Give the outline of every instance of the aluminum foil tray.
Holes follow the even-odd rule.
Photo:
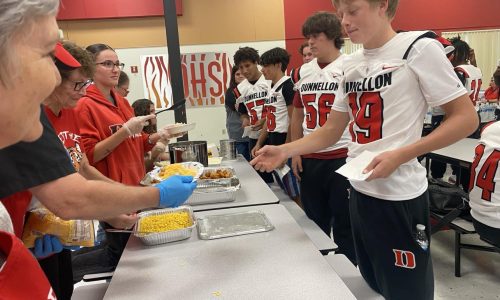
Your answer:
[[[263,212],[255,210],[245,212],[226,214],[212,215],[203,217],[197,219],[198,232],[200,239],[214,239],[262,232],[271,231],[274,227]]]
[[[234,169],[225,167],[221,168],[218,167],[214,168],[205,168],[204,172],[222,169],[230,171],[232,175],[232,178],[210,179],[198,179],[197,183],[197,187],[186,203],[189,205],[198,205],[214,203],[228,202],[235,201],[237,192],[241,187],[239,179],[235,175]]]
[[[135,226],[136,231],[141,231],[141,222],[142,218],[146,216],[167,214],[175,212],[180,212],[185,211],[189,214],[192,224],[190,227],[185,228],[163,232],[143,234],[139,233],[134,233],[135,236],[141,240],[144,244],[149,245],[156,245],[171,242],[177,241],[190,238],[192,233],[193,228],[196,227],[196,221],[195,221],[192,208],[188,206],[181,206],[176,208],[169,208],[153,210],[142,212],[138,214],[139,218]]]

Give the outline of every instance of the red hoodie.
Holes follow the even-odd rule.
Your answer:
[[[112,90],[111,93],[116,102],[116,106],[105,98],[95,85],[92,85],[87,88],[87,94],[79,100],[76,109],[79,121],[80,132],[85,151],[91,165],[97,168],[104,175],[116,181],[129,185],[138,185],[140,181],[145,174],[144,157],[144,153],[151,150],[153,146],[148,143],[148,135],[144,133],[130,137],[125,140],[119,145],[107,156],[103,159],[97,162],[94,161],[94,148],[97,143],[109,137],[120,129],[125,122],[134,116],[133,110],[127,100]]]

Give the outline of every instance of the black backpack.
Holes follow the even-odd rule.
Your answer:
[[[428,180],[429,184],[428,188],[429,196],[429,203],[431,211],[441,215],[447,215],[453,212],[455,216],[453,218],[460,217],[467,220],[471,220],[468,194],[459,187],[455,185],[441,181],[436,180],[432,178]]]

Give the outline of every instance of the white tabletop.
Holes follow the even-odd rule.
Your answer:
[[[480,140],[468,138],[465,138],[453,144],[448,146],[431,152],[432,154],[437,155],[456,160],[460,162],[468,163],[468,164],[472,163],[474,158],[475,152],[475,148],[478,144]]]
[[[334,241],[322,231],[318,225],[308,217],[305,213],[294,201],[290,200],[284,200],[279,203],[284,206],[304,231],[305,234],[310,238],[313,243],[319,250],[324,252],[333,251],[338,249],[338,247]]]
[[[234,168],[237,176],[240,180],[241,188],[236,195],[236,200],[231,202],[224,202],[211,204],[197,205],[193,205],[192,207],[194,211],[199,211],[217,209],[259,205],[270,204],[277,204],[279,200],[249,163],[245,159],[242,155],[238,155],[238,159],[233,161],[224,161],[221,166],[230,166]]]
[[[118,265],[104,299],[328,299],[356,299],[347,287],[282,205],[265,205],[263,206],[237,208],[213,211],[196,212],[196,216],[246,211],[254,209],[262,210],[275,227],[273,231],[214,240],[199,240],[196,233],[188,240],[151,247],[143,246],[137,238],[131,237]]]

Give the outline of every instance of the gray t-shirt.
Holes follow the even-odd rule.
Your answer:
[[[231,88],[226,91],[225,98],[226,120],[226,127],[228,134],[229,138],[239,142],[249,142],[248,137],[242,138],[243,132],[242,123],[240,117],[240,113],[236,111],[235,107],[236,99]]]

